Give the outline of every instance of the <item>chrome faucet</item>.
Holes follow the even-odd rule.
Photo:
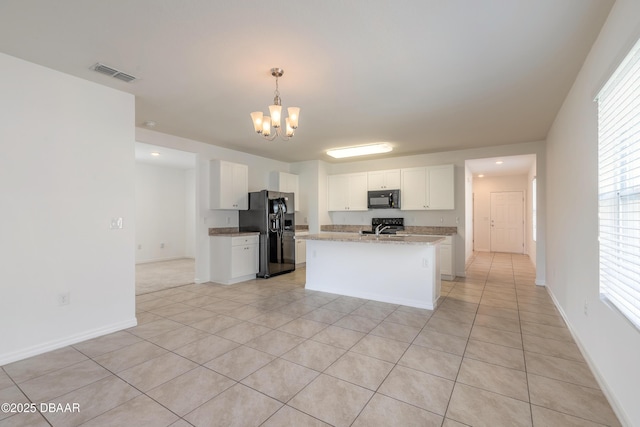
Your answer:
[[[381,235],[379,234],[386,229],[390,228],[390,226],[389,225],[383,226],[383,225],[384,224],[380,224],[376,226],[375,231],[375,235],[377,236]],[[381,228],[380,228],[381,226],[383,227]]]

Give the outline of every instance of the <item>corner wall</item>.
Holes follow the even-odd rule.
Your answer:
[[[0,53],[0,94],[0,146],[2,153],[0,157],[0,289],[0,365],[135,325],[134,242],[134,189],[135,173],[134,150],[134,99],[132,95],[61,73]],[[111,218],[123,217],[123,229],[110,229]],[[69,294],[70,304],[59,305],[60,294]]]
[[[624,425],[640,426],[640,406],[638,402],[640,332],[619,314],[599,300],[598,265],[599,261],[598,226],[597,105],[594,101],[595,96],[640,35],[640,2],[636,0],[617,0],[561,109],[558,114],[547,139],[547,177],[550,184],[547,188],[547,285],[593,369],[603,389]],[[539,262],[544,255],[538,253]]]

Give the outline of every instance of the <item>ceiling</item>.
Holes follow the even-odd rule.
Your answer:
[[[613,0],[353,0],[242,1],[186,0],[1,0],[0,5],[0,52],[130,93],[136,96],[136,126],[154,120],[158,131],[287,162],[317,159],[336,162],[325,154],[326,149],[388,140],[394,147],[393,156],[435,152],[543,140],[613,4]],[[301,106],[299,127],[293,140],[267,142],[254,132],[248,113],[260,110],[268,112],[276,82],[268,70],[281,66],[285,71],[279,85],[283,106]],[[140,78],[130,84],[89,70],[97,61]]]

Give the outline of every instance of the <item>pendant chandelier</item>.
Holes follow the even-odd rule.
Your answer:
[[[280,68],[271,68],[271,75],[275,77],[276,81],[276,88],[274,94],[274,104],[269,106],[269,110],[270,116],[264,116],[262,112],[252,112],[251,115],[255,131],[269,141],[273,141],[278,135],[284,140],[288,140],[294,136],[295,129],[297,129],[300,108],[296,107],[291,107],[287,108],[288,116],[285,120],[285,132],[282,131],[281,122],[281,116],[282,108],[278,85],[278,79],[283,75],[284,70]]]

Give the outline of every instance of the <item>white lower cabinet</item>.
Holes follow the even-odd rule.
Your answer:
[[[210,257],[211,255],[210,280],[213,282],[225,284],[232,284],[248,280],[255,279],[259,269],[258,253],[259,235],[253,235],[227,236],[223,235],[210,237]]]
[[[455,267],[454,260],[455,262],[453,236],[434,236],[437,237],[443,237],[446,239],[440,243],[440,268],[441,278],[447,280],[451,280],[455,279]]]
[[[295,259],[296,265],[306,264],[306,240],[302,240],[296,239],[295,244]],[[308,235],[310,232],[296,232],[296,236]]]

